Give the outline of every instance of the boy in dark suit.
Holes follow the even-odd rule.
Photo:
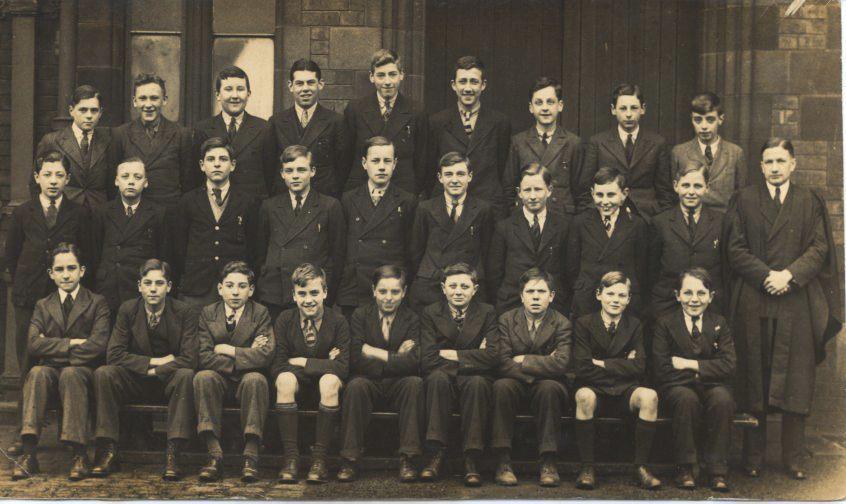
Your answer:
[[[107,195],[114,193],[110,186],[113,172],[111,153],[112,136],[109,127],[97,127],[103,111],[102,96],[97,89],[89,85],[81,85],[75,89],[68,103],[68,113],[74,122],[58,131],[47,133],[38,144],[36,151],[39,155],[51,150],[58,150],[69,160],[68,184],[64,193],[69,199],[86,207],[89,211],[106,202]]]
[[[174,252],[180,299],[190,304],[201,307],[219,300],[215,280],[224,264],[237,260],[252,262],[256,256],[255,249],[257,237],[256,201],[252,196],[236,187],[230,181],[230,175],[241,165],[236,165],[231,145],[221,138],[213,137],[204,142],[200,149],[201,155],[200,168],[205,175],[205,183],[182,196],[174,225]]]
[[[383,265],[390,264],[403,268],[410,267],[410,236],[417,202],[415,196],[390,183],[396,163],[393,144],[385,137],[373,137],[367,141],[367,148],[361,162],[368,175],[368,183],[343,194],[342,205],[346,219],[347,233],[346,261],[336,303],[343,308],[345,315],[349,318],[356,307],[369,303],[372,296],[371,282],[374,270]]]
[[[594,135],[587,144],[579,182],[577,198],[580,210],[591,207],[590,189],[594,176],[601,167],[614,167],[628,178],[631,190],[630,199],[641,215],[651,216],[675,204],[675,195],[672,189],[672,179],[670,157],[670,147],[663,137],[653,132],[640,128],[640,121],[646,112],[646,104],[639,86],[622,82],[612,92],[610,109],[617,122],[617,127]]]
[[[731,328],[723,317],[708,310],[714,294],[710,276],[703,268],[693,268],[680,274],[676,293],[680,308],[658,320],[655,327],[652,352],[655,380],[662,398],[662,406],[673,419],[673,443],[676,461],[679,465],[676,483],[680,488],[692,490],[696,486],[692,466],[698,461],[695,434],[700,422],[704,420],[708,434],[703,457],[710,479],[710,486],[714,491],[729,492],[727,480],[731,429],[735,408],[731,385],[734,377],[736,360]]]
[[[323,269],[305,262],[295,269],[291,277],[292,287],[296,308],[284,311],[275,321],[276,351],[270,371],[276,385],[276,404],[278,424],[284,451],[284,461],[278,477],[281,483],[296,483],[298,478],[299,453],[298,444],[298,403],[319,400],[311,467],[307,475],[307,483],[326,483],[329,476],[326,457],[335,429],[339,412],[339,393],[349,369],[349,329],[345,318],[333,310],[327,310],[324,303],[327,296],[327,279]]]
[[[521,169],[528,164],[534,162],[546,167],[552,176],[553,186],[557,189],[550,199],[549,207],[556,212],[573,214],[576,210],[578,171],[582,162],[583,148],[581,139],[575,134],[566,130],[557,121],[564,107],[562,86],[557,80],[546,77],[539,77],[530,89],[529,112],[534,116],[534,124],[527,130],[512,136],[510,151],[503,176],[503,186],[510,213],[510,208],[517,200],[517,189]]]
[[[577,389],[575,396],[576,408],[575,436],[582,464],[576,483],[577,488],[591,490],[597,485],[594,467],[595,416],[628,417],[636,411],[638,416],[635,428],[634,454],[635,476],[642,489],[658,489],[662,483],[648,470],[647,466],[656,428],[655,422],[658,414],[658,396],[654,390],[640,385],[644,381],[646,357],[643,342],[643,329],[639,320],[625,312],[631,298],[631,281],[620,271],[611,271],[602,276],[595,294],[601,305],[600,311],[581,317],[576,321],[574,357]]]
[[[176,206],[181,195],[198,183],[199,177],[195,176],[192,149],[191,131],[162,116],[162,109],[167,101],[165,82],[161,77],[151,74],[139,74],[133,81],[132,103],[140,117],[116,128],[113,132],[114,159],[121,161],[133,157],[141,158],[145,166],[149,183],[146,198],[172,209]]]
[[[269,401],[269,389],[265,372],[271,363],[276,344],[269,314],[266,308],[250,299],[254,291],[255,275],[244,261],[234,261],[224,265],[217,288],[222,300],[203,308],[199,316],[197,336],[199,351],[198,371],[193,380],[194,397],[198,419],[197,433],[205,441],[210,458],[208,464],[200,470],[200,481],[215,481],[223,478],[222,449],[220,444],[222,411],[225,402],[238,402],[241,410],[241,426],[245,441],[243,466],[241,476],[242,482],[254,482],[258,480],[258,457]]]
[[[105,299],[83,287],[79,283],[86,270],[79,260],[79,251],[75,245],[61,242],[52,252],[52,264],[48,273],[58,289],[37,303],[29,329],[28,340],[29,357],[33,365],[26,376],[22,392],[23,412],[21,434],[24,452],[14,464],[12,480],[24,479],[39,471],[36,453],[42,426],[46,424],[47,405],[58,398],[61,405],[62,417],[60,439],[72,447],[74,458],[68,478],[75,481],[89,477],[90,467],[86,451],[88,437],[89,405],[93,399],[93,383],[94,369],[104,361],[109,332],[109,310]]]
[[[484,63],[475,56],[462,56],[455,64],[453,78],[450,83],[457,97],[457,106],[451,106],[429,117],[427,170],[435,166],[443,155],[449,152],[459,152],[467,156],[473,166],[476,176],[471,183],[468,192],[475,197],[485,200],[493,206],[497,216],[505,216],[506,210],[500,183],[508,154],[511,134],[511,125],[508,117],[488,106],[482,107],[480,99],[487,85]],[[425,191],[436,181],[427,175]],[[435,194],[439,194],[442,188],[436,188]]]
[[[291,274],[302,262],[310,262],[325,272],[328,292],[327,304],[333,305],[342,271],[345,252],[345,226],[343,212],[340,204],[336,199],[311,190],[310,182],[316,173],[310,152],[302,145],[293,145],[286,148],[280,156],[280,175],[288,191],[263,201],[259,213],[258,236],[256,248],[258,256],[256,263],[260,272],[257,289],[257,298],[268,307],[272,318],[295,303],[291,281]]]
[[[277,113],[270,119],[274,159],[290,145],[303,145],[312,153],[315,175],[312,185],[316,191],[336,198],[340,196],[350,167],[348,166],[351,149],[351,139],[342,115],[320,104],[319,95],[324,86],[321,69],[318,64],[309,59],[298,59],[292,66],[289,73],[288,88],[294,98],[294,106]],[[279,189],[285,190],[274,175],[274,184]]]
[[[745,155],[741,147],[722,138],[718,131],[726,118],[718,96],[710,91],[696,95],[690,103],[691,120],[695,134],[695,138],[687,142],[673,146],[671,153],[671,170],[673,174],[691,162],[697,162],[705,166],[710,179],[709,190],[703,197],[703,204],[707,207],[723,212],[727,210],[730,198],[735,191],[746,186],[748,176]]]
[[[522,204],[520,209],[507,218],[497,223],[489,254],[488,264],[490,299],[495,300],[497,312],[501,314],[520,305],[520,279],[525,271],[534,267],[546,271],[552,279],[550,287],[556,294],[552,302],[555,309],[562,313],[569,313],[569,284],[564,276],[566,244],[571,219],[569,215],[551,211],[548,206],[550,198],[554,193],[552,175],[546,168],[536,163],[530,163],[522,169],[518,183],[518,195]]]
[[[96,460],[92,475],[104,478],[116,470],[118,457],[116,443],[119,438],[119,413],[122,405],[135,400],[168,401],[166,465],[162,476],[165,480],[180,480],[183,474],[178,460],[181,449],[192,436],[195,427],[193,391],[192,381],[197,363],[197,311],[186,303],[170,298],[168,294],[172,287],[169,263],[150,258],[141,266],[138,285],[142,297],[124,302],[121,306],[108,344],[107,365],[97,369],[94,378],[97,401],[97,416],[96,435],[98,443]]]
[[[442,156],[439,162],[438,180],[444,186],[444,193],[420,203],[416,211],[411,240],[412,262],[417,271],[410,293],[411,307],[419,312],[425,307],[441,299],[440,272],[448,265],[462,262],[471,266],[477,272],[480,283],[485,278],[484,267],[493,229],[493,216],[490,204],[466,194],[469,184],[473,178],[472,166],[466,156],[453,151]],[[480,296],[486,295],[483,288]]]
[[[647,267],[647,227],[643,219],[624,205],[629,193],[626,176],[615,168],[601,168],[595,175],[591,193],[595,208],[583,212],[574,218],[568,237],[567,255],[567,276],[573,283],[572,315],[574,319],[598,311],[599,304],[595,294],[596,288],[604,274],[613,270],[620,270],[631,282],[631,298],[629,310],[639,313],[641,307],[640,296],[642,279]]]
[[[122,302],[138,297],[137,285],[139,268],[149,258],[167,259],[169,255],[169,243],[165,219],[165,208],[141,196],[148,185],[144,163],[138,158],[131,158],[118,165],[115,181],[119,193],[119,197],[99,207],[93,214],[92,235],[92,264],[94,268],[97,292],[105,297],[114,318]]]
[[[352,138],[353,150],[352,159],[358,159],[364,154],[366,140],[375,136],[384,136],[393,142],[397,159],[394,181],[401,188],[415,195],[421,194],[428,186],[429,173],[426,164],[427,121],[421,105],[398,91],[404,76],[401,59],[391,50],[381,49],[375,52],[371,60],[369,79],[376,89],[374,93],[351,102],[344,110],[346,127]],[[358,170],[351,169],[344,188],[348,191],[366,182],[366,176]]]
[[[238,170],[231,176],[231,182],[234,187],[258,199],[266,198],[277,181],[276,172],[276,152],[274,148],[268,122],[245,111],[251,94],[249,76],[238,66],[229,66],[220,71],[215,80],[216,99],[221,108],[221,112],[197,124],[194,129],[193,142],[193,159],[199,159],[202,166],[204,154],[201,148],[205,141],[214,137],[222,138],[230,146],[232,159],[237,159]],[[192,186],[201,185],[203,179],[192,169]]]
[[[375,403],[386,404],[399,413],[399,431],[400,453],[399,478],[402,483],[417,480],[417,472],[410,459],[421,454],[420,432],[423,425],[424,400],[420,367],[420,324],[418,315],[401,303],[406,295],[406,276],[403,269],[392,264],[376,268],[372,277],[372,294],[375,301],[359,307],[353,314],[351,328],[350,372],[352,377],[344,391],[341,427],[342,436],[341,467],[337,475],[339,481],[353,481],[356,477],[356,462],[360,456],[364,445],[364,434]]]
[[[421,354],[425,396],[428,415],[425,439],[432,456],[419,475],[422,481],[436,480],[442,468],[447,443],[451,411],[456,403],[461,414],[462,447],[465,457],[465,486],[481,486],[481,477],[477,467],[478,459],[484,449],[488,418],[492,403],[492,384],[498,362],[496,347],[497,328],[494,307],[474,299],[479,287],[476,272],[467,263],[456,263],[443,268],[441,286],[443,294],[441,300],[426,307],[421,316]]]
[[[499,460],[494,479],[500,485],[512,486],[518,483],[510,464],[514,420],[520,403],[528,403],[535,419],[537,431],[540,473],[539,481],[541,486],[559,486],[560,480],[556,464],[562,413],[569,408],[568,380],[564,374],[569,370],[572,350],[571,325],[568,319],[551,307],[555,294],[552,276],[533,266],[520,277],[521,305],[499,316],[498,351],[500,358],[499,377],[493,385],[494,407],[491,447],[497,452]]]

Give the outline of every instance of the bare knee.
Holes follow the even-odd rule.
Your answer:
[[[578,390],[575,395],[576,407],[576,417],[580,420],[588,420],[593,418],[596,405],[596,395],[594,391],[588,388],[583,387]]]
[[[325,406],[334,407],[339,404],[339,393],[342,383],[340,379],[335,375],[331,374],[327,374],[320,377],[319,386],[321,404]]]
[[[644,420],[653,421],[657,419],[658,409],[658,396],[655,390],[649,388],[641,387],[634,391],[632,403],[639,409],[639,417]]]
[[[281,403],[283,404],[295,402],[295,396],[298,389],[298,382],[296,377],[293,373],[283,372],[278,375],[275,382],[275,385],[277,393],[277,403]]]

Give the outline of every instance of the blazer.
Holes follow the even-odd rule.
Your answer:
[[[589,387],[608,395],[617,396],[621,395],[631,388],[639,386],[645,378],[646,360],[643,339],[643,327],[640,320],[625,313],[620,320],[614,336],[610,336],[599,311],[579,318],[575,325],[575,338],[574,357],[577,387]],[[593,359],[604,361],[605,368],[593,365]],[[628,358],[633,351],[633,356]]]
[[[561,311],[569,311],[569,299],[570,283],[565,274],[567,239],[572,218],[567,214],[562,214],[548,210],[542,230],[538,248],[535,248],[529,224],[523,213],[522,208],[518,208],[510,217],[497,223],[488,256],[487,270],[489,279],[490,299],[496,299],[497,311],[501,314],[507,310],[517,307],[520,303],[519,281],[523,273],[530,268],[537,267],[546,271],[554,277],[556,294],[553,304]]]
[[[572,326],[569,320],[554,309],[549,309],[538,326],[534,339],[530,335],[524,308],[520,306],[503,313],[498,320],[499,371],[501,376],[516,379],[525,383],[531,383],[538,379],[550,379],[567,382],[565,373],[570,372],[572,348]],[[518,355],[525,355],[524,361],[519,365],[511,359]]]
[[[579,171],[584,153],[583,142],[577,135],[565,129],[559,125],[551,137],[549,145],[544,149],[542,142],[538,137],[536,128],[533,124],[529,129],[518,133],[512,137],[510,149],[502,184],[505,191],[505,197],[510,206],[514,206],[517,199],[518,178],[523,167],[532,162],[536,162],[547,168],[552,176],[554,189],[548,203],[550,209],[562,213],[575,214]]]
[[[62,308],[59,292],[55,291],[37,302],[28,331],[28,351],[31,363],[53,367],[84,366],[95,368],[104,363],[109,336],[110,314],[105,297],[93,293],[81,285],[66,321]],[[70,348],[69,344],[71,339],[85,339],[84,343]]]
[[[230,184],[226,205],[219,221],[215,220],[205,184],[182,196],[174,221],[175,277],[178,281],[179,293],[190,295],[203,295],[216,286],[221,269],[230,261],[241,260],[253,265],[257,254],[257,202],[253,197]]]
[[[258,300],[282,306],[293,302],[291,275],[300,264],[309,262],[324,269],[327,275],[328,291],[327,305],[334,304],[339,279],[343,268],[345,240],[345,223],[340,203],[334,198],[310,190],[304,202],[299,216],[295,216],[289,192],[283,193],[263,201],[259,212],[256,268],[259,272],[257,290]]]
[[[460,217],[456,223],[449,218],[444,195],[438,195],[419,204],[415,214],[411,240],[412,263],[418,277],[433,279],[437,279],[445,266],[459,262],[464,262],[475,268],[480,278],[485,278],[485,263],[491,240],[493,229],[493,218],[491,206],[486,202],[467,195]]]
[[[170,243],[167,232],[164,207],[142,198],[132,218],[127,218],[122,200],[118,198],[98,207],[93,214],[92,225],[92,269],[90,273],[95,279],[96,292],[104,296],[109,304],[109,308],[116,314],[121,302],[138,297],[139,268],[147,259],[154,258],[170,261]]]
[[[345,192],[367,182],[366,172],[361,168],[360,159],[364,154],[366,140],[377,135],[384,136],[393,142],[397,161],[392,181],[403,189],[416,195],[426,188],[428,179],[435,174],[425,166],[428,125],[425,114],[421,105],[400,92],[395,99],[393,108],[387,122],[383,120],[376,92],[371,92],[366,96],[350,102],[344,111],[345,123],[353,141],[353,151],[349,174],[344,187]]]
[[[713,162],[709,167],[709,190],[703,197],[703,203],[706,207],[725,212],[733,193],[748,184],[748,174],[746,160],[743,149],[721,137]],[[687,142],[673,146],[671,153],[671,173],[674,174],[689,161],[697,161],[708,167],[707,160],[699,147],[698,140],[695,138]]]
[[[293,308],[284,311],[278,316],[274,324],[274,334],[277,335],[275,356],[271,366],[271,376],[274,380],[281,372],[291,372],[296,375],[317,380],[324,374],[333,374],[344,380],[347,376],[349,369],[349,329],[346,319],[334,310],[325,308],[321,326],[318,331],[316,344],[312,347],[306,346],[301,324],[299,309]],[[307,362],[305,367],[290,365],[287,360],[296,357],[306,357]],[[330,359],[329,354],[333,347],[341,351],[335,359]]]
[[[389,338],[386,342],[382,333],[382,325],[378,308],[374,302],[358,307],[351,317],[350,366],[350,374],[354,376],[365,376],[374,379],[407,376],[417,376],[420,372],[420,319],[414,311],[402,304],[395,313],[389,332]],[[365,343],[388,351],[388,362],[362,357],[362,348]],[[407,353],[401,355],[397,352],[406,339],[414,342],[414,347]]]
[[[107,364],[122,367],[140,376],[146,376],[150,360],[154,357],[147,328],[147,316],[144,301],[141,297],[124,302],[120,307],[107,349]],[[197,334],[198,310],[184,302],[168,297],[159,324],[170,342],[170,352],[176,358],[172,362],[155,367],[155,375],[165,382],[177,369],[196,369],[198,362],[198,349]]]
[[[511,140],[511,121],[506,115],[483,104],[478,113],[474,130],[470,137],[466,134],[460,114],[456,104],[429,117],[428,150],[428,158],[426,162],[426,171],[437,173],[440,157],[449,152],[459,152],[468,157],[473,171],[473,178],[470,183],[468,193],[475,198],[483,199],[492,205],[498,216],[505,216],[505,210],[501,182],[507,159]],[[425,190],[427,194],[434,183],[436,189],[431,192],[433,196],[441,194],[444,190],[436,184],[436,177],[431,173],[427,173]]]
[[[410,271],[411,261],[410,241],[414,215],[417,205],[416,197],[393,184],[389,185],[378,205],[374,207],[366,184],[345,193],[341,202],[346,222],[346,257],[337,302],[343,306],[356,306],[367,303],[372,297],[371,280],[375,269],[386,264],[394,264]]]
[[[499,363],[499,359],[496,348],[497,344],[497,326],[495,310],[492,306],[472,299],[466,310],[464,322],[460,331],[452,317],[447,301],[445,299],[424,308],[421,317],[421,364],[423,372],[427,375],[436,371],[441,371],[452,377],[459,375],[493,375]],[[457,350],[458,362],[443,359],[438,352],[445,349]],[[480,348],[484,340],[486,348]]]
[[[731,329],[725,318],[708,311],[702,316],[700,342],[698,346],[693,343],[691,335],[686,326],[682,309],[680,308],[674,312],[660,318],[655,325],[652,348],[654,378],[659,390],[665,391],[674,386],[689,386],[697,384],[710,385],[730,385],[734,377],[736,362],[735,348]],[[673,369],[672,362],[673,355],[699,361],[699,371]]]
[[[317,172],[311,182],[312,188],[322,193],[336,198],[340,196],[350,166],[351,144],[352,140],[342,115],[318,103],[304,131],[300,132],[299,119],[294,106],[275,114],[270,118],[272,150],[274,161],[274,186],[277,190],[272,194],[288,192],[278,175],[279,157],[284,149],[291,145],[302,145],[308,148],[312,155],[312,164]],[[352,170],[362,171],[360,163],[352,159]]]
[[[47,271],[52,264],[51,252],[59,243],[66,242],[77,244],[83,251],[90,249],[89,213],[86,208],[64,197],[58,209],[56,224],[52,228],[48,228],[46,218],[38,195],[16,207],[12,214],[5,245],[5,263],[12,278],[12,300],[16,306],[33,307],[38,300],[46,296],[55,289],[55,284],[49,277]],[[87,259],[83,256],[83,265],[87,265]]]
[[[36,149],[38,156],[51,149],[58,150],[69,160],[70,168],[68,184],[64,190],[64,195],[74,202],[84,205],[87,209],[91,210],[106,202],[108,196],[112,196],[116,194],[114,183],[115,177],[111,130],[106,127],[95,127],[89,146],[89,158],[86,164],[71,126],[67,126],[58,131],[48,133],[43,136]],[[30,183],[31,193],[38,194],[38,187],[31,178]]]
[[[268,122],[245,111],[240,127],[230,144],[233,150],[233,157],[236,161],[236,169],[231,175],[231,182],[234,187],[254,197],[262,199],[267,197],[278,179],[278,158]],[[193,158],[191,187],[195,187],[204,183],[203,173],[197,168],[201,160],[200,147],[208,138],[217,137],[229,141],[227,128],[221,112],[197,124],[194,129],[193,138]]]
[[[607,166],[617,168],[626,176],[630,191],[630,199],[641,215],[651,216],[675,204],[678,199],[673,187],[670,158],[670,147],[662,136],[640,127],[635,145],[631,164],[627,164],[624,145],[620,140],[618,127],[594,135],[586,145],[584,162],[579,179],[579,208],[583,210],[593,206],[590,190],[598,168]]]
[[[198,342],[199,370],[209,369],[219,373],[234,381],[239,381],[244,374],[251,371],[265,372],[273,359],[276,343],[269,313],[265,307],[252,300],[248,300],[232,334],[227,331],[224,301],[216,302],[203,308],[198,318],[197,338]],[[228,344],[235,347],[235,358],[215,353],[214,349],[217,344]],[[267,337],[267,344],[254,348],[250,348],[255,339],[262,335]]]
[[[130,157],[139,157],[144,163],[149,186],[144,192],[144,197],[172,208],[177,204],[179,196],[193,187],[199,179],[199,167],[192,153],[192,135],[191,131],[162,116],[157,133],[151,141],[147,134],[139,118],[113,129],[113,138],[116,164]]]

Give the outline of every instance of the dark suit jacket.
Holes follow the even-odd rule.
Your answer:
[[[76,244],[84,251],[90,249],[89,212],[82,206],[63,196],[58,212],[56,224],[52,228],[48,228],[43,208],[37,195],[15,209],[12,214],[5,245],[5,262],[13,281],[12,297],[15,306],[32,307],[40,299],[46,296],[55,289],[55,285],[48,275],[47,270],[52,264],[51,252],[59,243],[68,242]],[[83,266],[88,264],[86,257],[82,256]]]
[[[63,312],[59,292],[55,291],[37,302],[28,331],[28,350],[31,362],[35,365],[43,365],[55,367],[74,366],[84,366],[95,368],[104,363],[109,336],[110,314],[106,300],[102,296],[93,293],[81,286],[66,322]],[[86,339],[85,343],[72,347],[68,346],[71,339]]]
[[[736,361],[734,342],[730,326],[723,317],[707,311],[701,322],[702,329],[698,348],[693,344],[692,337],[686,326],[682,309],[680,308],[674,312],[660,318],[655,325],[652,347],[652,363],[655,381],[660,390],[666,390],[674,386],[688,386],[699,383],[706,385],[722,384],[730,385],[734,377]],[[672,368],[672,356],[695,360],[699,361],[699,373],[688,369],[680,370]]]
[[[703,202],[706,207],[725,212],[733,193],[747,185],[748,177],[746,159],[743,149],[721,137],[718,149],[709,170],[709,189],[703,197]],[[697,161],[708,167],[707,160],[699,147],[698,140],[695,138],[687,142],[673,146],[671,153],[671,173],[674,174],[689,161]]]
[[[503,177],[503,186],[509,207],[513,206],[517,198],[518,179],[522,168],[532,162],[537,162],[549,170],[553,179],[553,191],[548,204],[551,209],[558,212],[572,214],[576,212],[576,204],[579,169],[582,163],[584,147],[581,138],[558,125],[545,150],[533,124],[529,129],[521,132],[512,137],[508,159]]]
[[[513,378],[529,384],[538,379],[550,379],[567,382],[565,373],[570,372],[572,348],[572,326],[569,320],[554,309],[549,309],[537,329],[533,340],[530,335],[524,308],[520,306],[501,314],[498,321],[499,330],[497,342],[499,351],[500,363],[499,371],[501,376]],[[523,363],[518,365],[512,358],[518,355],[525,355]]]
[[[106,127],[96,127],[89,148],[90,153],[88,165],[84,163],[82,153],[70,125],[58,131],[47,133],[41,140],[36,149],[37,155],[42,155],[46,150],[54,149],[62,152],[69,161],[70,165],[69,181],[63,194],[73,201],[81,204],[92,210],[106,201],[107,197],[116,194],[114,183],[115,177],[111,130]],[[38,189],[31,178],[30,185],[33,193],[37,195]]]
[[[590,190],[592,186],[594,176],[600,167],[615,167],[626,175],[630,191],[630,199],[641,214],[651,216],[675,204],[677,197],[673,189],[670,156],[670,147],[660,135],[640,127],[634,149],[631,165],[627,165],[624,145],[620,139],[617,126],[615,128],[593,135],[586,146],[584,161],[579,180],[579,209],[585,209],[593,206]]]
[[[569,215],[548,211],[541,235],[539,247],[535,249],[529,225],[520,207],[508,218],[497,223],[488,256],[487,270],[489,279],[490,299],[495,299],[498,313],[502,313],[520,305],[519,279],[528,268],[538,267],[552,275],[556,283],[553,287],[557,293],[553,302],[558,311],[569,312],[570,282],[565,275],[567,240],[571,219]]]
[[[108,364],[122,367],[140,376],[147,376],[150,361],[153,355],[147,327],[147,317],[144,301],[141,297],[124,302],[121,306],[108,344],[107,359]],[[198,349],[197,334],[198,310],[184,302],[168,297],[159,324],[165,324],[158,329],[166,334],[170,343],[170,351],[176,360],[155,368],[155,375],[164,381],[178,369],[184,368],[194,370],[198,363]]]
[[[495,208],[498,216],[505,216],[505,205],[500,181],[505,168],[511,140],[511,126],[509,117],[483,104],[478,113],[474,131],[469,138],[466,133],[457,106],[453,105],[429,117],[428,149],[426,185],[423,189],[428,192],[434,183],[433,196],[441,194],[444,189],[436,184],[436,175],[440,157],[449,152],[460,152],[469,158],[473,173],[473,177],[468,190],[470,195],[485,200]]]
[[[324,269],[327,275],[328,289],[327,305],[333,304],[343,267],[345,240],[345,223],[340,203],[333,198],[310,189],[299,216],[294,215],[290,194],[286,192],[263,201],[260,207],[257,249],[258,258],[256,264],[259,275],[257,294],[259,300],[281,306],[293,302],[291,275],[300,264],[309,262]]]
[[[628,276],[632,284],[632,298],[629,309],[639,313],[641,288],[647,268],[647,226],[641,217],[624,209],[620,210],[612,235],[608,237],[598,211],[594,209],[585,211],[574,218],[568,237],[567,264],[567,275],[573,282],[573,293],[572,314],[574,319],[598,310],[598,303],[595,298],[595,292],[603,275],[610,271],[621,271]]]
[[[374,302],[356,308],[351,320],[350,374],[377,379],[385,377],[416,376],[420,374],[420,320],[416,313],[402,304],[397,311],[390,327],[389,338],[387,343],[382,334],[382,327],[378,308]],[[366,358],[361,355],[361,349],[365,343],[377,348],[387,350],[389,354],[387,362]],[[405,340],[415,341],[412,350],[402,355],[397,352]]]
[[[651,225],[649,258],[650,264],[648,279],[651,286],[651,312],[656,317],[677,309],[678,305],[674,292],[678,284],[678,276],[682,271],[694,267],[705,268],[711,276],[718,294],[711,309],[722,313],[722,307],[726,306],[729,293],[723,272],[724,267],[723,254],[723,213],[706,207],[702,208],[693,239],[691,240],[685,218],[679,206],[677,205],[653,217]]]
[[[205,184],[182,196],[174,221],[174,239],[175,273],[174,277],[178,279],[179,293],[190,295],[203,295],[216,285],[222,268],[230,261],[241,260],[253,265],[257,254],[257,202],[252,196],[230,185],[226,206],[219,221],[215,221]]]
[[[139,118],[113,129],[113,139],[115,152],[114,158],[116,165],[129,157],[138,157],[144,161],[149,186],[144,192],[144,197],[172,208],[177,204],[179,196],[193,187],[199,179],[200,168],[192,154],[192,132],[162,116],[157,134],[151,142]]]
[[[438,280],[441,270],[448,265],[463,262],[475,268],[480,278],[485,278],[485,264],[493,231],[493,218],[491,206],[486,202],[467,195],[458,223],[451,220],[447,211],[445,197],[438,195],[419,204],[416,211],[411,240],[412,262],[418,277]]]
[[[473,300],[467,308],[463,325],[460,332],[453,319],[446,299],[425,307],[421,316],[421,324],[422,370],[426,375],[436,371],[441,371],[451,376],[462,375],[493,375],[499,363],[497,351],[497,323],[494,308],[490,305]],[[439,350],[458,350],[458,362],[443,359],[439,354]],[[485,349],[479,348],[485,340]]]
[[[166,229],[164,207],[142,198],[132,218],[127,218],[122,200],[118,198],[97,208],[93,214],[92,225],[91,274],[96,280],[96,291],[107,299],[110,309],[116,313],[121,303],[138,296],[139,267],[148,259],[155,258],[170,261],[170,253],[168,236]]]
[[[340,314],[331,309],[325,308],[320,329],[318,331],[316,344],[311,348],[306,345],[301,326],[300,314],[297,308],[282,311],[274,323],[274,334],[277,335],[275,356],[271,365],[271,376],[274,380],[281,372],[292,372],[299,378],[304,377],[311,378],[317,381],[322,375],[333,374],[344,380],[347,376],[349,369],[349,329],[346,319]],[[307,362],[305,367],[290,365],[287,360],[296,357],[306,357]],[[341,351],[335,359],[330,359],[329,354],[333,347]]]
[[[378,206],[374,207],[366,184],[345,193],[342,202],[346,223],[346,259],[337,301],[341,306],[358,306],[372,299],[371,281],[374,270],[382,265],[389,264],[400,266],[410,271],[411,260],[410,245],[411,231],[417,204],[416,197],[393,184],[389,185]]]
[[[278,178],[278,157],[275,153],[274,143],[268,122],[262,119],[244,112],[244,118],[231,145],[236,163],[236,168],[230,177],[233,186],[254,197],[265,198],[271,193],[274,184]],[[192,177],[191,188],[204,184],[203,173],[197,168],[201,160],[200,149],[203,142],[212,137],[218,137],[228,141],[228,133],[222,114],[218,114],[197,124],[194,129],[193,140],[194,145],[191,172]]]
[[[249,299],[234,330],[231,334],[227,331],[224,301],[219,301],[203,308],[199,315],[197,335],[199,351],[199,370],[210,369],[237,381],[246,373],[251,371],[266,372],[272,360],[276,345],[270,315],[265,307]],[[213,352],[216,344],[228,344],[236,347],[234,358]],[[267,337],[268,343],[256,348],[251,348],[253,341],[262,334]]]
[[[575,336],[574,357],[577,387],[587,386],[609,395],[620,395],[630,388],[639,386],[645,377],[646,357],[643,341],[643,332],[640,320],[624,313],[612,338],[604,324],[600,312],[596,312],[577,319],[575,326]],[[592,359],[604,361],[605,368],[593,364]],[[633,359],[627,358],[631,351],[635,352]]]
[[[344,111],[345,124],[353,139],[353,151],[349,174],[344,187],[345,192],[367,182],[366,172],[361,167],[360,159],[364,154],[366,140],[377,135],[385,136],[393,142],[397,161],[392,181],[405,190],[417,195],[427,187],[428,178],[434,175],[433,171],[425,166],[426,161],[427,121],[421,105],[401,93],[396,97],[393,108],[387,123],[383,120],[376,92],[371,92],[366,96],[351,102]]]
[[[321,193],[335,197],[339,197],[350,166],[349,161],[352,147],[350,134],[346,127],[343,116],[325,107],[318,103],[314,112],[302,134],[299,130],[299,120],[294,106],[275,114],[270,118],[272,147],[275,161],[274,183],[277,189],[276,193],[283,193],[287,190],[278,177],[279,157],[284,149],[291,145],[302,145],[308,148],[312,155],[312,163],[317,171],[311,183],[312,187]],[[352,160],[352,171],[362,171],[359,157]]]

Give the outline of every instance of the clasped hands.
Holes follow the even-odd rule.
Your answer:
[[[214,348],[214,353],[217,354],[235,358],[236,354],[236,347],[229,344],[216,344]],[[262,334],[256,337],[250,347],[252,350],[267,345],[269,341],[268,337]]]
[[[301,367],[306,367],[308,358],[304,357],[296,357],[287,359],[290,365]],[[335,360],[340,354],[340,349],[334,346],[330,351],[328,357],[331,360]]]
[[[605,360],[591,359],[593,364],[598,367],[605,368]],[[632,360],[636,358],[636,350],[632,350],[627,354],[626,359],[628,360]]]
[[[779,296],[787,293],[790,289],[790,282],[794,279],[792,274],[789,270],[785,269],[780,271],[771,270],[765,279],[763,285],[768,294]]]
[[[381,349],[365,343],[362,346],[361,355],[366,358],[381,360],[387,362],[389,353],[387,350]],[[402,342],[397,352],[400,356],[406,354],[414,348],[415,342],[409,339]]]

